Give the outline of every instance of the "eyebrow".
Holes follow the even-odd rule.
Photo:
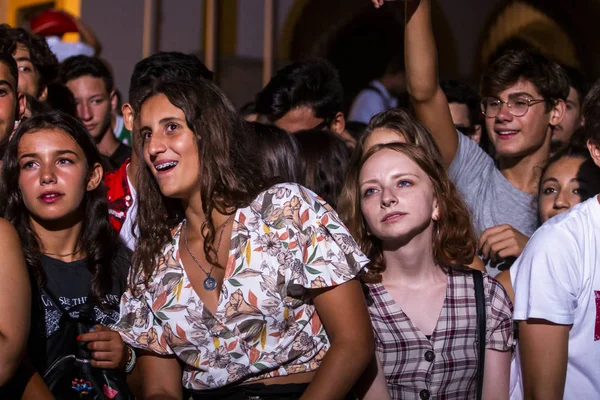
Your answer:
[[[508,96],[510,98],[512,98],[522,96],[528,96],[526,97],[534,98],[534,96],[526,92],[516,92],[518,93],[513,93]]]
[[[572,178],[569,182],[588,183],[590,183],[586,180],[581,178],[575,177],[576,178]],[[548,177],[550,178],[545,179],[542,183],[550,182],[559,183],[558,179],[557,179],[553,177]]]
[[[415,174],[411,173],[399,173],[392,176],[392,179],[397,179],[401,177],[408,176],[412,176],[418,179],[419,179],[419,176]],[[376,179],[372,179],[363,182],[359,185],[362,186],[368,183],[374,183],[379,181]]]
[[[55,155],[59,155],[70,154],[75,156],[79,159],[79,155],[74,151],[66,149],[67,150],[58,150],[54,152]],[[38,153],[25,153],[20,156],[19,159],[28,158],[33,158],[38,157]]]
[[[27,61],[31,63],[32,63],[32,60],[28,57],[19,57],[15,58],[15,61],[18,62],[23,61]]]
[[[5,80],[0,80],[0,86],[8,86],[14,93],[14,88],[9,81]]]

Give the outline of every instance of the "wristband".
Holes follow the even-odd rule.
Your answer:
[[[129,355],[125,369],[126,373],[129,374],[133,369],[135,365],[136,361],[136,354],[134,350],[129,346],[128,347],[128,355]]]

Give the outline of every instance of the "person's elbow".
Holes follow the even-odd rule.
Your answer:
[[[18,340],[9,340],[5,335],[0,333],[0,346],[3,348],[0,351],[0,387],[7,384],[16,373],[21,364],[25,349],[26,342]]]
[[[419,104],[424,104],[432,102],[442,93],[441,87],[439,86],[437,82],[432,82],[429,84],[422,82],[417,83],[407,83],[407,92],[409,95],[412,102]]]

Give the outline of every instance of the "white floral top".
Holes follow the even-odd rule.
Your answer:
[[[228,263],[215,316],[206,309],[193,289],[180,261],[178,251],[181,225],[174,231],[173,240],[165,248],[157,269],[146,290],[139,276],[129,276],[128,289],[122,297],[120,320],[117,325],[125,342],[135,347],[160,354],[175,354],[183,363],[183,387],[193,390],[205,390],[235,383],[316,370],[330,346],[330,342],[313,305],[307,289],[335,286],[352,279],[368,261],[335,212],[321,199],[307,189],[295,184],[279,184],[260,194],[249,207],[238,209],[235,215]]]

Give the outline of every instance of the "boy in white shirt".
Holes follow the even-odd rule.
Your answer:
[[[575,207],[569,212],[551,219],[532,236],[520,257],[511,269],[511,278],[515,291],[514,319],[519,321],[520,356],[524,398],[529,399],[591,399],[600,397],[600,198],[596,196]],[[588,149],[595,163],[600,166],[600,80],[591,90],[584,104],[585,131]]]

